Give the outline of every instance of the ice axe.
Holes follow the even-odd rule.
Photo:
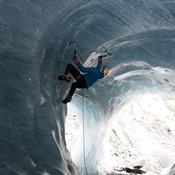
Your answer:
[[[112,55],[109,51],[105,50],[103,53],[106,55],[103,55],[104,57],[108,55],[111,56]]]
[[[75,43],[75,41],[70,41],[68,44],[68,46],[71,46],[72,45],[74,49],[74,55],[76,55],[76,51],[77,49]]]
[[[68,46],[71,46],[72,45],[74,49],[74,55],[78,54],[77,53],[77,47],[75,41],[70,41],[68,44]],[[82,62],[83,55],[82,54],[83,50],[79,48],[80,52],[79,50],[79,55]]]

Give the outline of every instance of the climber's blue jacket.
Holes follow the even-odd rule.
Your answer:
[[[98,63],[96,67],[85,67],[81,64],[79,64],[81,63],[77,64],[78,69],[85,74],[83,75],[86,83],[87,87],[88,88],[93,85],[93,83],[97,81],[98,79],[102,79],[104,76],[101,72],[100,70],[102,65],[102,62],[100,61],[98,61]]]

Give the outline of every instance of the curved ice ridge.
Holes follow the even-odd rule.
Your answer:
[[[109,42],[97,49],[97,53],[92,53],[85,63],[86,66],[92,66],[96,64],[96,59],[99,51],[104,47],[113,52],[113,55],[104,59],[104,62],[111,68],[109,74],[105,79],[100,81],[87,91],[78,91],[79,96],[75,97],[69,108],[77,110],[76,115],[82,123],[82,116],[86,117],[84,123],[86,130],[84,137],[86,142],[86,154],[87,166],[91,174],[98,172],[102,174],[109,171],[124,164],[126,166],[142,165],[146,172],[152,171],[156,174],[163,173],[163,169],[173,165],[174,161],[174,133],[173,125],[174,121],[174,82],[174,78],[175,72],[171,65],[164,68],[167,64],[162,60],[160,65],[154,62],[153,56],[147,60],[143,58],[148,55],[143,53],[143,49],[147,50],[157,56],[162,53],[157,53],[157,47],[161,47],[160,39],[151,38],[156,35],[166,35],[166,41],[170,47],[172,36],[168,39],[170,31],[154,31],[152,32],[145,32],[134,37],[134,41],[131,36]],[[77,146],[71,149],[74,162],[81,168],[81,172],[84,173],[84,163],[82,158],[84,153],[83,146],[82,127],[78,136]],[[114,157],[111,153],[111,146],[109,140],[112,131],[116,135],[114,139],[117,144],[115,154],[118,154],[118,160],[113,161]],[[130,157],[122,158],[121,150],[130,152]],[[133,61],[135,56],[137,56],[137,61]],[[115,58],[118,65],[114,64]],[[80,97],[83,96],[83,103]],[[126,56],[125,52],[130,52]],[[124,56],[125,55],[125,61],[122,60]],[[142,42],[139,41],[142,37]],[[146,44],[149,40],[149,45]],[[156,47],[151,46],[156,45]]]

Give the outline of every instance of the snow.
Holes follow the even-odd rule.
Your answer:
[[[113,166],[113,172],[119,173],[122,168],[127,167],[142,166],[142,170],[147,173],[144,175],[164,175],[168,173],[171,167],[175,161],[175,127],[175,112],[174,114],[175,101],[174,99],[159,93],[154,94],[150,93],[145,94],[139,94],[135,95],[119,110],[113,111],[113,115],[108,124],[108,130],[106,148],[111,151],[106,153],[108,153],[109,160]],[[68,112],[66,126],[66,139],[68,147],[70,153],[75,149],[77,141],[77,133],[82,132],[80,129],[82,124],[79,122],[73,105],[68,105]],[[171,108],[169,107],[171,103]]]

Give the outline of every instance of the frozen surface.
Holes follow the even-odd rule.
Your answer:
[[[140,165],[147,175],[175,175],[175,170],[175,127],[175,49],[175,2],[163,0],[132,0],[128,1],[122,0],[90,0],[86,1],[76,0],[19,0],[15,1],[9,0],[0,0],[0,121],[0,174],[7,175],[54,175],[87,174],[85,170],[85,162],[88,174],[102,174],[113,173],[122,168]],[[71,58],[73,51],[68,45],[69,40],[75,40],[83,51],[83,63],[87,66],[94,66],[97,62],[96,57],[107,48],[113,55],[105,58],[103,63],[110,68],[109,76],[99,81],[88,90],[77,91],[72,101],[68,107],[72,111],[71,115],[76,118],[74,131],[79,131],[75,134],[69,129],[70,136],[66,148],[65,135],[65,124],[67,112],[67,107],[60,102],[69,88],[69,84],[56,81],[56,76],[64,72],[64,68],[68,62],[72,62]],[[75,138],[73,142],[69,142],[71,138]]]

